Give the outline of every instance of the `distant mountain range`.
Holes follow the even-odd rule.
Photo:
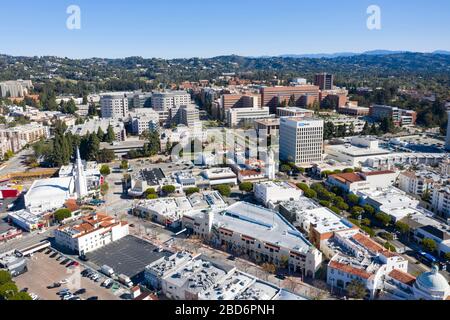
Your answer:
[[[341,57],[351,57],[361,55],[386,55],[406,53],[414,53],[409,51],[403,51],[381,50],[374,50],[370,51],[366,51],[362,53],[348,52],[343,52],[327,54],[323,53],[315,54],[285,54],[278,56],[284,58],[307,58],[318,59],[325,58],[329,59]],[[437,54],[450,55],[450,51],[440,50],[437,50],[430,53],[433,54]]]

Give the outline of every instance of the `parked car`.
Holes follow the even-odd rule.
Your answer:
[[[58,295],[62,296],[63,295],[67,295],[65,294],[70,293],[70,290],[66,288],[67,289],[63,289],[57,292]]]
[[[78,290],[73,294],[77,295],[80,295],[86,293],[86,289],[83,288]]]
[[[69,299],[74,298],[74,295],[70,294],[63,296],[63,300],[71,300]]]
[[[98,296],[91,296],[93,297],[90,297],[86,300],[98,300]]]

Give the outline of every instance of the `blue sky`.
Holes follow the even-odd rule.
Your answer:
[[[446,0],[307,0],[191,0],[128,0],[124,1],[110,0],[23,0],[19,1],[2,1],[0,13],[0,53],[16,55],[52,55],[76,58],[93,57],[118,57],[135,56],[169,58],[182,57],[207,57],[230,54],[246,55],[250,56],[309,53],[358,52],[375,49],[406,50],[427,52],[439,49],[450,50],[450,1]],[[381,7],[382,30],[371,31],[366,28],[367,15],[366,10],[371,3]],[[81,30],[70,30],[66,29],[67,7],[73,3],[81,8]]]

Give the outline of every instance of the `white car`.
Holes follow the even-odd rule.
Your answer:
[[[102,284],[102,286],[106,287],[107,286],[113,281],[110,279],[106,279]]]
[[[63,299],[64,300],[68,300],[74,297],[74,295],[72,294],[68,294],[64,296]]]
[[[68,280],[66,279],[61,280],[59,283],[62,284],[67,284],[68,282]]]

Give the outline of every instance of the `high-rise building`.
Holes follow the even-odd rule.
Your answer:
[[[320,90],[332,90],[334,85],[333,84],[334,80],[334,76],[332,74],[322,73],[320,74],[316,74],[315,77],[314,84],[317,86],[319,86]]]
[[[297,165],[305,165],[321,161],[323,152],[323,137],[324,121],[322,120],[310,118],[281,118],[280,123],[280,159],[284,161],[294,162]]]
[[[262,108],[236,108],[227,110],[226,117],[226,121],[228,126],[232,128],[248,124],[253,122],[258,119],[264,119],[272,117],[269,112],[269,108],[266,107]]]
[[[152,107],[157,111],[167,111],[172,108],[191,104],[191,97],[189,93],[185,91],[171,91],[167,92],[154,93],[152,96]]]
[[[447,131],[446,138],[446,150],[450,150],[450,121],[448,121]],[[448,109],[447,114],[449,117],[450,120],[450,109],[449,111]]]
[[[132,130],[134,134],[140,135],[146,131],[159,131],[159,123],[160,121],[158,113],[152,109],[146,108],[141,108],[139,109],[134,109],[138,111],[130,114],[131,118],[131,122]]]
[[[392,118],[393,122],[397,126],[406,126],[415,125],[417,117],[417,112],[410,110],[399,109],[398,107],[394,107],[386,105],[374,105],[370,107],[370,116],[374,119],[379,121],[385,118]]]
[[[101,107],[101,112],[102,118],[110,118],[119,119],[124,118],[128,116],[128,107],[129,99],[121,95],[114,96],[112,95],[107,95],[102,97],[100,101]]]
[[[189,127],[193,126],[200,121],[199,115],[199,111],[195,105],[187,105],[185,106],[181,106],[179,110],[179,123],[183,124]]]
[[[311,85],[301,85],[297,86],[285,86],[269,87],[265,87],[261,89],[262,101],[262,107],[269,107],[271,113],[276,113],[277,108],[283,103],[288,104],[292,97],[294,97],[295,106],[300,107],[305,107],[319,101],[319,87]]]
[[[24,97],[28,94],[28,90],[32,88],[33,88],[32,81],[30,80],[18,80],[16,81],[10,81],[0,82],[0,97],[6,97],[17,98]]]

